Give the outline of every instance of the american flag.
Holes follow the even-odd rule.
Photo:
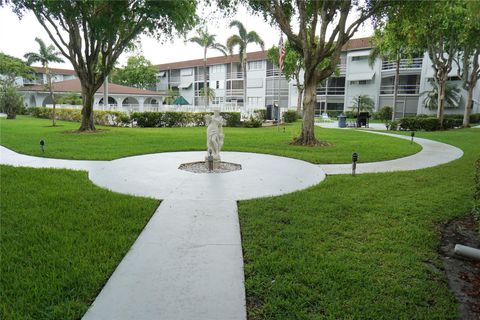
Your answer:
[[[283,36],[281,32],[281,34],[279,44],[279,55],[278,62],[280,70],[281,71],[283,71],[283,65],[285,53],[285,48],[283,40]]]

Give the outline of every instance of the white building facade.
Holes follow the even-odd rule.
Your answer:
[[[262,109],[278,103],[283,108],[297,109],[297,90],[294,81],[286,81],[284,77],[279,77],[278,69],[266,58],[266,51],[248,53],[247,80],[247,95],[245,99],[243,89],[244,81],[238,55],[207,58],[207,74],[209,85],[215,92],[215,99],[210,102],[210,106],[231,104],[248,109]],[[316,115],[332,111],[346,111],[352,108],[354,98],[359,95],[366,95],[372,98],[375,103],[375,110],[388,106],[393,106],[395,63],[391,61],[382,61],[379,57],[371,67],[367,61],[371,49],[369,38],[351,39],[345,46],[341,55],[337,73],[319,85],[317,89],[317,98]],[[424,93],[432,89],[429,79],[433,78],[432,63],[427,54],[408,60],[402,60],[400,66],[400,75],[395,113],[397,118],[419,114],[431,114],[436,112],[424,107]],[[159,73],[157,90],[162,91],[172,90],[183,96],[191,105],[204,106],[204,101],[200,94],[200,90],[203,86],[203,59],[198,59],[158,65]],[[463,114],[466,100],[466,91],[462,89],[462,81],[458,78],[456,66],[450,73],[449,81],[461,89],[463,98],[458,108],[446,109],[446,114]],[[480,82],[474,90],[472,113],[480,113]]]

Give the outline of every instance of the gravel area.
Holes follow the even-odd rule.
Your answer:
[[[206,161],[200,161],[198,162],[194,162],[181,164],[179,167],[180,170],[183,170],[195,173],[225,173],[234,171],[241,170],[242,168],[240,164],[231,163],[227,162],[220,162],[215,169],[211,172],[209,172],[208,168],[205,162]]]

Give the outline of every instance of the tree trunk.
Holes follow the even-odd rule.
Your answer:
[[[246,57],[243,60],[242,66],[242,70],[244,79],[243,83],[244,89],[243,87],[244,93],[244,107],[246,110],[247,104],[247,67],[247,62]],[[246,55],[246,53],[244,54]]]
[[[56,126],[56,106],[55,99],[53,91],[51,74],[49,68],[48,64],[45,64],[44,67],[46,72],[47,78],[47,83],[49,91],[53,106],[52,111],[52,126]]]
[[[399,79],[400,59],[400,55],[397,54],[396,64],[396,68],[394,80],[393,104],[392,121],[396,120],[395,119],[396,112],[396,108],[398,92]]]
[[[204,91],[205,107],[208,107],[209,103],[209,91],[207,87],[208,84],[207,79],[207,58],[206,56],[207,50],[206,46],[204,49],[204,71],[203,69],[204,77]]]
[[[84,88],[83,91],[83,99],[82,118],[81,127],[80,125],[79,131],[83,132],[88,131],[95,131],[96,129],[94,123],[94,115],[93,110],[94,96],[95,92],[92,91],[94,90],[89,90]]]
[[[443,76],[441,80],[440,78],[437,84],[438,90],[438,98],[437,103],[438,107],[437,112],[437,117],[440,123],[440,128],[444,129],[443,128],[444,111],[445,105],[445,92],[446,80],[443,79]]]
[[[470,85],[467,91],[467,100],[465,106],[464,116],[463,121],[463,127],[468,127],[470,123],[470,113],[473,107],[473,91],[474,87]]]
[[[316,92],[317,82],[315,76],[311,76],[309,77],[305,76],[304,86],[303,109],[303,119],[301,135],[295,139],[294,143],[300,145],[309,145],[311,146],[318,145],[319,141],[315,138],[314,129],[314,116],[316,101]]]
[[[304,90],[302,86],[297,84],[297,91],[298,95],[297,100],[297,113],[301,115],[302,109],[303,92]]]

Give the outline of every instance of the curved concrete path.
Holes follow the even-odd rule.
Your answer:
[[[163,200],[161,204],[85,315],[83,319],[196,319],[201,320],[246,319],[246,312],[242,248],[236,201],[254,198],[279,195],[303,189],[318,184],[325,178],[325,174],[350,174],[352,165],[314,165],[303,161],[270,155],[234,152],[222,152],[223,161],[240,163],[243,170],[221,174],[196,174],[177,169],[181,163],[197,161],[204,158],[205,152],[181,152],[144,155],[108,161],[79,161],[42,158],[22,155],[0,146],[0,164],[40,168],[61,168],[88,171],[90,179],[96,184],[114,191],[133,195],[148,196]],[[429,140],[416,138],[416,142],[422,145],[422,151],[409,157],[388,161],[358,164],[357,173],[411,170],[429,167],[452,161],[462,156],[463,152],[456,147]],[[405,136],[392,135],[404,139],[411,139]]]
[[[356,174],[367,173],[373,173],[417,170],[432,167],[450,162],[459,158],[463,155],[463,151],[455,146],[431,140],[415,137],[414,141],[422,146],[422,150],[414,155],[409,156],[392,160],[367,163],[357,163]],[[352,164],[329,164],[327,165],[319,165],[327,175],[342,174],[350,174],[352,170]],[[406,140],[412,140],[409,136],[380,132],[363,130],[361,131],[366,133],[392,136]]]

